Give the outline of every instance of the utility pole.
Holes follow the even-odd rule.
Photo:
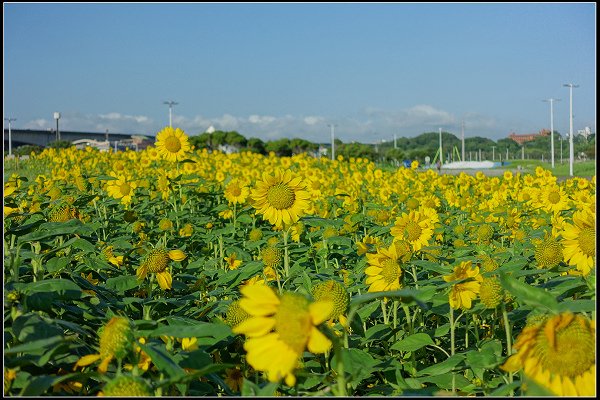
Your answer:
[[[443,165],[443,161],[442,138],[442,129],[440,126],[439,131],[439,147],[440,165],[444,166]]]
[[[9,151],[9,156],[13,155],[12,154],[12,146],[11,127],[11,122],[16,121],[16,118],[4,118],[5,121],[8,121],[8,127]]]
[[[169,126],[172,127],[172,106],[174,105],[178,105],[178,103],[174,101],[164,101],[163,104],[167,104],[169,107]]]
[[[54,118],[56,121],[56,140],[59,141],[61,140],[59,128],[59,122],[60,116],[61,118],[60,112],[54,112]]]
[[[394,136],[394,149],[397,149],[397,137],[395,133]]]
[[[335,141],[334,143],[335,138],[334,134],[334,130],[337,125],[335,124],[328,124],[328,125],[331,129],[331,160],[333,161],[335,158]]]
[[[574,151],[573,138],[573,121],[572,98],[572,89],[580,86],[572,83],[563,84],[564,87],[569,87],[570,97],[570,120],[569,143],[569,172],[570,176],[573,176]]]
[[[492,148],[492,159],[493,157],[492,161],[495,161],[495,147],[497,146],[491,146]]]
[[[554,156],[554,142],[553,115],[553,102],[556,101],[560,101],[560,99],[549,98],[542,101],[546,102],[550,102],[551,125],[550,129],[551,133],[551,165],[553,169],[555,167]]]

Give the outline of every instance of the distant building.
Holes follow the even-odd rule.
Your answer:
[[[545,129],[541,129],[539,133],[529,134],[515,134],[514,132],[509,135],[509,138],[513,140],[519,144],[519,145],[523,145],[526,142],[532,141],[538,137],[545,136],[549,136],[550,134],[550,130]]]

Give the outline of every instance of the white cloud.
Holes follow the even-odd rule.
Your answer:
[[[226,113],[220,116],[209,117],[198,114],[192,117],[177,114],[173,116],[173,126],[182,128],[188,135],[199,135],[211,126],[218,130],[236,130],[246,137],[258,137],[266,141],[286,137],[291,138],[296,137],[315,142],[328,142],[330,129],[327,125],[332,123],[336,124],[335,132],[337,137],[345,142],[355,141],[369,143],[381,140],[392,140],[395,133],[399,137],[414,137],[424,132],[435,131],[440,127],[459,136],[461,131],[461,123],[464,116],[466,136],[482,136],[497,139],[507,136],[506,123],[502,124],[492,117],[473,113],[460,115],[425,104],[419,104],[408,108],[395,110],[370,108],[345,116],[295,115],[288,114],[280,116],[253,114],[246,116],[237,116]],[[60,122],[61,130],[104,132],[107,128],[109,132],[139,134],[153,136],[164,127],[162,118],[155,121],[151,117],[143,115],[131,115],[112,112],[101,114],[88,114],[63,112]],[[24,127],[30,129],[46,129],[55,127],[54,120],[37,119],[27,122]]]

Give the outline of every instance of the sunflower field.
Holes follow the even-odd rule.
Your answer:
[[[246,152],[229,154],[192,148],[183,130],[166,128],[157,134],[155,145],[142,151],[102,152],[92,149],[47,149],[22,164],[27,173],[4,176],[4,395],[19,396],[345,396],[468,395],[472,396],[595,395],[596,178],[571,178],[561,182],[541,166],[532,174],[506,172],[500,177],[445,175],[417,167],[387,170],[365,159],[332,160],[301,155],[280,158]]]

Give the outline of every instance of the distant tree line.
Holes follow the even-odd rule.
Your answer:
[[[404,160],[417,160],[423,164],[427,156],[432,163],[439,150],[439,132],[425,132],[415,137],[409,138],[405,137],[397,138],[395,147],[391,141],[374,144],[368,144],[355,142],[345,143],[338,138],[335,139],[335,155],[341,155],[345,158],[366,158],[373,161],[398,164]],[[319,150],[320,144],[297,138],[290,139],[284,138],[265,142],[258,138],[252,137],[248,139],[236,131],[218,131],[211,133],[204,133],[190,137],[190,142],[197,148],[217,149],[221,146],[229,145],[240,151],[249,151],[261,154],[267,154],[272,151],[278,156],[289,156],[301,153],[309,153],[316,154]],[[484,159],[491,160],[493,155],[496,161],[505,160],[508,151],[509,160],[522,158],[522,146],[510,138],[504,138],[497,141],[478,136],[465,137],[465,159],[477,159],[480,150]],[[542,155],[547,159],[550,154],[550,136],[539,136],[535,140],[525,143],[525,154],[527,158],[541,159]],[[448,156],[455,161],[462,156],[462,144],[460,139],[451,133],[442,131],[443,160],[448,160]],[[582,135],[575,136],[575,154],[585,153],[588,158],[595,158],[595,133],[586,139]],[[559,150],[559,134],[555,130],[555,158],[560,157]],[[568,142],[563,142],[563,156],[568,157]],[[330,152],[330,144],[326,143],[327,151]]]

